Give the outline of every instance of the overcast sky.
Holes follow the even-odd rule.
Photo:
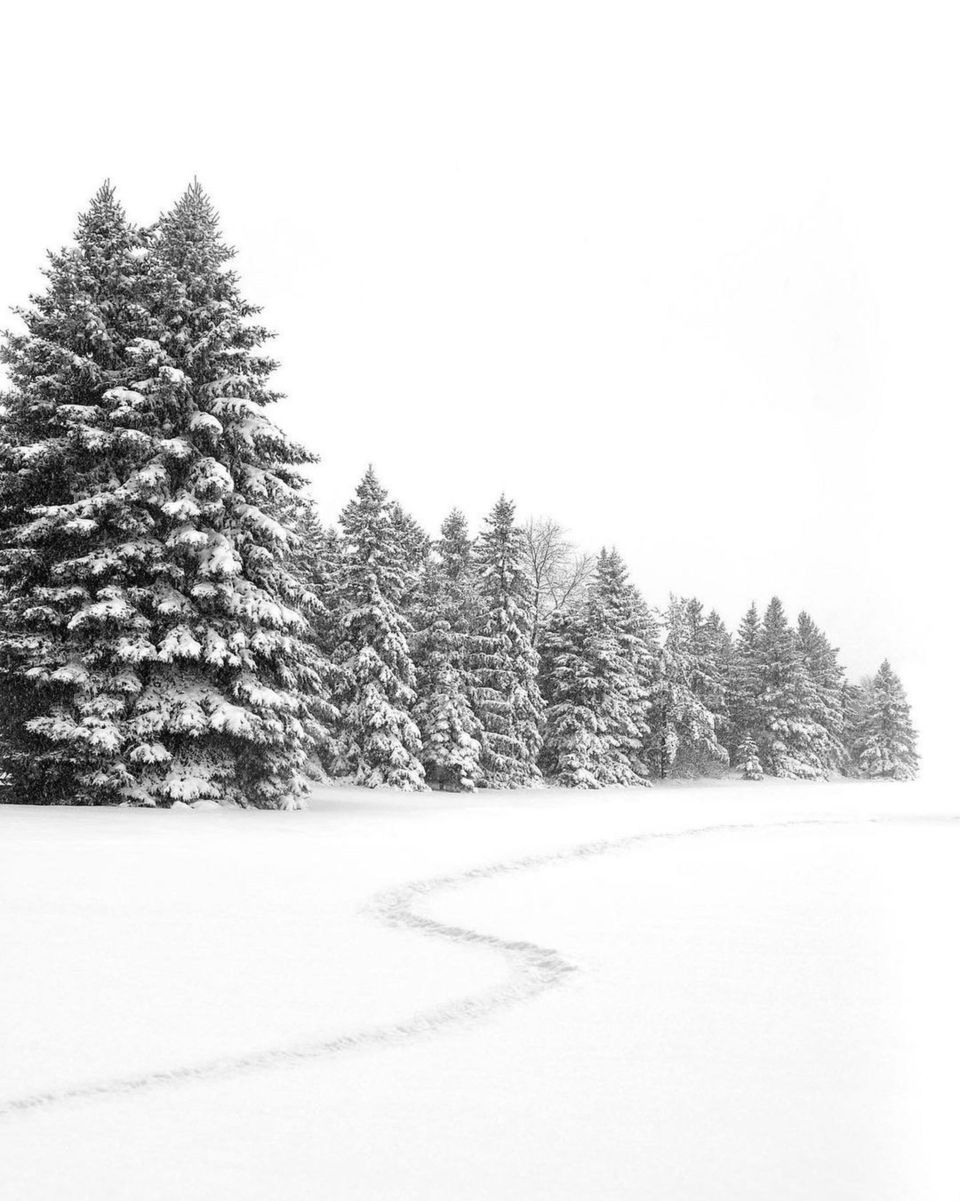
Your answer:
[[[957,558],[954,470],[960,268],[956,40],[948,4],[451,3],[19,5],[6,15],[0,65],[4,119],[0,305],[5,311],[36,287],[44,250],[69,238],[78,211],[107,176],[135,218],[150,221],[197,173],[218,205],[250,298],[264,305],[282,367],[282,424],[322,454],[315,490],[325,515],[335,517],[370,460],[392,492],[432,531],[454,503],[476,523],[504,490],[525,514],[550,513],[586,547],[617,544],[651,602],[662,604],[670,590],[697,594],[735,626],[748,602],[779,592],[792,615],[805,606],[834,639],[855,676],[889,656],[930,711],[929,679],[942,671],[932,630],[955,622],[955,597],[935,615],[933,589]]]

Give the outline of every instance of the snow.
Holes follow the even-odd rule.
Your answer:
[[[299,814],[184,806],[171,810],[0,807],[0,1064],[0,1193],[26,1201],[55,1197],[179,1201],[184,1197],[555,1201],[649,1197],[671,1201],[956,1201],[960,1183],[954,1148],[960,1086],[960,977],[953,952],[960,901],[960,809],[952,795],[921,784],[809,784],[764,780],[593,792],[414,794],[323,788]]]

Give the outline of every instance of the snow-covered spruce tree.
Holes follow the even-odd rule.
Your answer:
[[[18,393],[10,412],[46,407],[45,423],[33,429],[38,456],[45,458],[65,421],[75,427],[67,441],[86,445],[88,460],[59,459],[58,489],[31,506],[33,521],[20,526],[11,541],[31,549],[47,578],[30,582],[57,640],[42,647],[28,674],[45,688],[67,682],[27,724],[42,742],[40,792],[48,799],[156,804],[207,799],[276,808],[297,803],[307,751],[319,732],[315,715],[325,690],[324,664],[305,638],[304,591],[287,568],[290,528],[303,480],[297,468],[310,457],[267,420],[262,408],[276,398],[267,383],[274,364],[259,351],[268,334],[251,320],[258,311],[243,301],[210,203],[196,184],[148,238],[141,235],[100,277],[100,291],[53,278],[47,305],[65,312],[65,339],[33,330],[12,352]],[[85,383],[33,374],[29,360],[52,345]],[[112,247],[122,238],[119,210],[106,192],[91,211]],[[80,314],[70,301],[86,307],[85,328],[98,349],[73,344]],[[90,232],[81,228],[80,255],[90,262]],[[36,602],[20,615],[38,613]]]
[[[455,508],[442,524],[435,557],[426,567],[416,609],[416,635],[413,641],[419,697],[414,716],[420,729],[423,746],[422,757],[428,781],[443,789],[473,791],[480,777],[480,725],[471,707],[466,668],[469,646],[472,606],[470,566],[472,547],[463,514]]]
[[[822,778],[829,767],[822,757],[825,731],[816,719],[819,703],[815,685],[807,669],[797,634],[789,625],[781,601],[774,596],[766,610],[759,638],[757,656],[759,689],[758,700],[759,709],[757,743],[763,768],[768,774],[786,778]]]
[[[81,225],[77,250],[53,257],[48,291],[25,316],[29,333],[9,345],[14,392],[7,402],[6,439],[18,461],[35,461],[22,480],[30,494],[6,496],[6,540],[14,578],[1,621],[7,646],[20,638],[31,660],[6,665],[35,688],[26,729],[35,745],[19,740],[19,760],[34,751],[34,766],[21,781],[44,800],[91,802],[127,799],[148,803],[209,799],[272,807],[296,804],[306,750],[318,732],[313,710],[324,689],[322,663],[304,642],[303,591],[284,567],[289,519],[303,481],[295,467],[310,458],[262,415],[272,363],[257,351],[267,334],[249,319],[257,312],[243,301],[207,199],[195,186],[149,237],[129,228],[109,189],[102,190]],[[42,637],[26,638],[26,628],[41,620]],[[40,465],[48,479],[27,480]]]
[[[296,539],[291,556],[291,569],[305,590],[304,610],[310,624],[306,636],[319,651],[327,667],[326,686],[323,695],[317,698],[320,735],[308,763],[308,773],[318,779],[324,779],[332,770],[336,755],[335,729],[337,714],[329,702],[337,670],[331,661],[336,642],[339,615],[340,541],[336,529],[323,525],[313,500],[306,500],[298,507],[295,524]]]
[[[341,560],[341,608],[334,661],[338,672],[335,682],[335,700],[341,713],[336,759],[336,769],[366,787],[388,786],[404,790],[419,790],[425,787],[420,735],[412,715],[416,703],[415,674],[408,644],[409,624],[397,607],[411,585],[407,554],[400,538],[394,511],[371,466],[339,519],[343,533]]]
[[[704,682],[708,669],[695,644],[697,605],[688,599],[672,596],[664,614],[665,634],[657,677],[654,684],[651,713],[651,724],[659,774],[663,778],[669,773],[681,775],[702,774],[712,764],[727,765],[730,755],[718,740],[715,717],[705,702]]]
[[[689,619],[691,627],[691,646],[694,664],[694,688],[706,707],[713,715],[718,740],[724,745],[728,743],[730,724],[728,706],[728,688],[732,643],[728,630],[715,609],[705,616],[702,603],[693,597],[688,604]]]
[[[488,517],[475,551],[477,590],[477,628],[471,644],[468,666],[471,700],[481,726],[483,786],[496,788],[523,787],[541,779],[537,761],[542,743],[540,728],[544,707],[537,682],[538,656],[532,644],[530,583],[522,567],[522,535],[515,522],[515,507],[502,496]]]
[[[129,730],[138,741],[129,758],[143,766],[129,795],[146,803],[206,798],[265,807],[290,807],[304,789],[303,768],[324,721],[331,721],[326,661],[306,635],[313,598],[292,572],[293,529],[306,481],[300,469],[314,457],[284,434],[264,411],[280,397],[269,385],[275,362],[262,351],[271,334],[255,320],[260,310],[243,299],[213,205],[195,182],[171,211],[160,218],[146,263],[155,334],[127,348],[141,375],[129,390],[114,394],[113,422],[149,439],[150,457],[123,485],[126,496],[149,514],[153,535],[141,548],[154,577],[149,589],[128,593],[126,600],[149,621],[149,633],[144,641],[136,625],[121,642],[121,654],[142,669],[145,684],[133,703]]]
[[[894,672],[888,660],[884,660],[870,686],[862,732],[862,747],[859,758],[860,770],[867,777],[903,780],[914,779],[920,763],[916,748],[916,734],[911,721],[910,709],[901,681]]]
[[[840,770],[847,758],[843,740],[844,723],[843,696],[844,673],[837,661],[837,650],[806,612],[800,612],[797,623],[797,637],[803,661],[814,687],[814,704],[812,715],[819,728],[815,735],[815,747],[821,763],[826,770]]]
[[[616,550],[603,550],[587,592],[586,611],[588,630],[587,649],[595,664],[600,687],[596,699],[596,710],[604,749],[601,783],[633,785],[646,783],[647,769],[643,756],[644,743],[650,732],[647,715],[651,702],[651,687],[655,666],[655,657],[650,645],[652,630],[649,611],[636,589],[630,582],[625,564]]]
[[[49,255],[46,289],[18,312],[26,332],[8,335],[2,353],[12,383],[0,416],[0,573],[0,692],[3,765],[13,784],[9,795],[20,802],[79,803],[115,799],[132,780],[133,765],[125,761],[123,723],[142,682],[112,647],[120,632],[114,599],[130,578],[150,580],[141,567],[137,544],[150,533],[150,517],[132,505],[122,490],[129,473],[148,460],[139,436],[112,421],[112,392],[129,384],[137,373],[126,349],[153,329],[142,299],[146,235],[128,222],[109,185],[104,185],[81,217],[73,246]]]
[[[394,528],[395,541],[400,553],[404,578],[404,586],[397,602],[399,610],[407,617],[412,617],[431,552],[431,542],[425,530],[395,501],[390,504],[391,518]]]
[[[637,594],[630,584],[619,554],[602,550],[584,600],[568,614],[552,617],[543,631],[541,672],[542,692],[547,703],[545,741],[541,761],[545,771],[563,785],[575,787],[646,784],[647,769],[642,757],[644,738],[649,732],[645,716],[649,703],[649,652],[643,639]]]
[[[336,529],[323,523],[313,501],[306,501],[298,510],[295,528],[297,539],[291,556],[293,569],[303,585],[317,599],[310,612],[311,633],[325,650],[331,653],[338,615],[337,610],[340,575],[340,539]]]
[[[866,676],[858,683],[844,680],[842,695],[843,717],[843,738],[845,757],[842,767],[844,774],[855,776],[860,774],[859,760],[864,744],[866,717],[872,685],[872,677]]]
[[[754,781],[762,779],[764,775],[756,744],[752,736],[748,734],[738,747],[736,761],[741,770],[744,779]]]
[[[739,626],[737,638],[734,643],[727,681],[727,705],[730,724],[729,743],[735,750],[749,738],[757,740],[761,726],[759,695],[760,690],[759,648],[762,626],[756,603],[752,603]]]
[[[542,693],[546,705],[544,742],[540,758],[541,767],[551,782],[566,787],[592,789],[603,787],[606,752],[598,715],[602,685],[598,678],[596,661],[589,648],[590,626],[585,604],[572,610],[553,612],[541,627],[540,678]]]

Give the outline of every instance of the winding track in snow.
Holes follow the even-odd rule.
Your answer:
[[[458,944],[481,946],[505,955],[511,968],[505,981],[494,987],[418,1013],[403,1021],[376,1025],[331,1038],[279,1047],[246,1055],[226,1056],[180,1067],[88,1083],[0,1100],[0,1119],[70,1103],[137,1094],[179,1084],[239,1076],[266,1070],[290,1067],[357,1049],[400,1043],[436,1032],[446,1027],[474,1022],[500,1010],[526,1001],[560,984],[566,975],[578,969],[556,950],[525,941],[508,939],[436,920],[418,912],[415,903],[433,894],[475,882],[592,857],[648,843],[740,831],[757,832],[806,827],[947,823],[960,823],[960,815],[891,815],[862,818],[809,818],[756,823],[721,823],[669,831],[649,831],[614,839],[588,842],[545,854],[531,855],[408,883],[377,894],[363,909],[388,927],[405,929]]]

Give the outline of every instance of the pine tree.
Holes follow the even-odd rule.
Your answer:
[[[596,675],[596,662],[589,650],[589,623],[585,605],[570,611],[554,611],[541,628],[541,679],[545,708],[545,734],[541,757],[543,770],[552,782],[564,787],[594,789],[602,787],[604,782],[606,750],[601,734],[599,716],[601,684]]]
[[[729,680],[732,663],[733,645],[729,632],[716,610],[712,610],[704,618],[702,604],[695,597],[689,604],[692,638],[691,644],[696,664],[696,688],[705,706],[713,715],[718,740],[725,746],[730,734],[729,697]]]
[[[335,528],[324,524],[313,502],[305,502],[298,510],[296,522],[297,541],[292,552],[292,569],[311,597],[309,613],[311,631],[318,644],[328,652],[332,652],[336,627],[340,568],[340,538]]]
[[[843,700],[844,673],[837,660],[837,650],[805,611],[798,615],[797,636],[802,658],[808,674],[813,683],[815,700],[811,715],[819,728],[814,735],[814,745],[822,767],[826,770],[840,770],[847,758],[843,740],[844,723]]]
[[[594,788],[612,784],[645,785],[647,770],[642,758],[644,739],[649,731],[645,717],[649,702],[649,677],[647,653],[638,618],[638,597],[627,579],[625,567],[616,552],[602,551],[583,603],[567,614],[555,614],[548,622],[543,635],[542,689],[547,705],[543,762],[545,770],[565,786]]]
[[[647,768],[643,758],[644,744],[650,732],[647,716],[650,706],[651,684],[655,661],[649,645],[650,625],[649,612],[636,589],[630,582],[625,565],[616,549],[608,552],[604,549],[599,556],[594,577],[588,587],[585,608],[588,632],[587,647],[593,661],[599,686],[595,704],[604,751],[601,777],[603,784],[646,784]]]
[[[657,753],[659,774],[664,778],[669,771],[682,775],[699,774],[711,764],[726,765],[730,756],[718,740],[715,716],[706,705],[708,667],[698,646],[696,637],[701,609],[698,602],[672,596],[664,616],[665,632],[651,710],[654,745]]]
[[[823,729],[815,719],[819,703],[814,683],[806,667],[797,634],[789,625],[781,601],[775,596],[767,608],[758,643],[759,733],[757,740],[762,766],[770,775],[787,778],[818,778],[824,776],[827,766],[821,757]]]
[[[300,469],[314,458],[276,427],[264,410],[281,398],[269,385],[275,362],[262,351],[271,334],[255,320],[260,310],[241,297],[237,273],[228,266],[235,253],[222,239],[217,211],[195,182],[172,210],[160,219],[148,264],[158,332],[128,350],[143,374],[130,395],[123,395],[113,419],[153,439],[154,457],[124,485],[129,496],[152,515],[154,535],[163,545],[163,562],[146,601],[156,655],[135,643],[130,658],[147,665],[145,687],[135,701],[132,725],[143,742],[131,754],[150,765],[138,781],[141,800],[205,797],[274,808],[290,804],[303,789],[302,770],[319,733],[316,717],[318,705],[332,721],[327,664],[307,636],[309,596],[291,569],[296,515],[306,481]]]
[[[129,570],[117,548],[149,529],[147,516],[132,511],[120,490],[130,469],[146,461],[135,434],[117,428],[111,419],[116,397],[136,376],[126,349],[152,329],[141,301],[147,236],[128,222],[109,185],[105,183],[81,217],[73,246],[49,255],[46,289],[18,312],[26,332],[8,335],[2,353],[13,387],[4,397],[0,433],[0,524],[2,528],[0,622],[0,691],[4,765],[17,801],[76,803],[113,799],[133,777],[121,758],[123,720],[140,681],[109,648],[119,632],[120,617],[109,615],[110,598],[123,584]],[[99,619],[87,610],[101,590]]]
[[[441,537],[436,546],[436,560],[427,565],[417,611],[417,635],[414,641],[419,697],[415,715],[423,740],[422,757],[428,780],[443,789],[472,791],[480,778],[480,727],[470,702],[466,666],[470,646],[471,592],[470,567],[472,548],[463,514],[454,509],[441,526]]]
[[[888,660],[884,660],[870,686],[862,733],[862,749],[858,758],[864,776],[897,780],[907,780],[915,778],[920,763],[916,748],[916,734],[911,721],[910,709],[901,681],[894,672]]]
[[[762,625],[756,604],[752,603],[740,624],[730,663],[727,691],[730,726],[730,742],[733,747],[740,747],[748,737],[754,741],[760,736],[761,722],[759,697],[760,691],[759,651]]]
[[[864,748],[866,718],[872,684],[872,680],[869,676],[857,683],[844,681],[842,693],[844,761],[842,768],[845,774],[855,776],[860,773],[860,756]]]
[[[413,614],[431,552],[431,542],[425,530],[395,501],[390,504],[391,519],[393,524],[395,541],[400,553],[403,570],[404,582],[397,602],[400,612],[409,619]]]
[[[415,674],[408,645],[409,623],[397,608],[409,584],[409,565],[392,507],[371,466],[339,519],[343,530],[341,610],[335,659],[339,672],[335,695],[341,716],[337,753],[337,770],[351,774],[357,784],[369,787],[387,786],[416,791],[424,787],[424,770],[420,761],[421,739],[412,715],[416,703]]]
[[[538,656],[533,647],[530,586],[522,567],[521,534],[515,523],[514,505],[502,496],[488,518],[476,549],[478,624],[468,664],[472,702],[481,726],[483,782],[486,787],[524,787],[541,779],[537,761],[542,743],[540,728],[544,707],[537,683]]]
[[[743,779],[755,781],[762,779],[764,775],[756,744],[752,736],[748,734],[738,748],[737,757],[737,763],[741,767]]]
[[[336,647],[339,595],[339,538],[335,528],[323,525],[313,501],[305,502],[298,507],[295,526],[297,538],[291,557],[291,569],[304,589],[304,611],[309,623],[307,638],[318,651],[327,665],[326,688],[323,695],[314,699],[320,733],[309,766],[311,776],[323,780],[332,771],[336,755],[335,727],[338,714],[328,701],[333,690],[336,669],[330,660]]]
[[[242,300],[213,209],[195,185],[150,236],[130,228],[108,189],[102,190],[80,228],[77,249],[52,258],[49,290],[26,316],[27,335],[8,344],[15,391],[8,404],[5,438],[22,460],[25,449],[49,476],[6,496],[8,561],[13,569],[0,626],[6,647],[20,639],[27,655],[6,660],[11,675],[32,681],[32,714],[13,760],[37,750],[25,783],[45,800],[90,802],[126,799],[148,804],[210,799],[269,807],[297,804],[308,749],[320,733],[314,714],[325,687],[323,663],[305,640],[304,591],[287,569],[290,524],[304,480],[296,468],[310,458],[267,420],[262,407],[277,398],[267,387],[273,363],[259,352],[267,333],[250,320],[258,311]],[[40,616],[47,630],[37,638],[23,637]]]

